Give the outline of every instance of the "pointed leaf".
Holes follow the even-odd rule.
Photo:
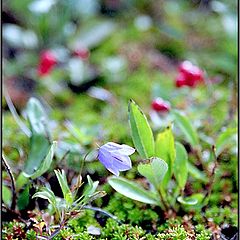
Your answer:
[[[27,174],[29,173],[24,172],[25,177],[28,177],[34,179],[42,175],[49,169],[52,162],[52,161],[56,147],[57,142],[55,141],[54,141],[50,148],[50,149],[46,157],[45,158],[42,162],[38,169],[32,174]]]
[[[31,127],[31,131],[35,133],[35,134],[44,135],[46,134],[47,129],[46,129],[48,121],[47,115],[42,105],[38,99],[32,97],[29,101],[28,101],[26,110],[28,119]]]
[[[31,129],[30,148],[29,156],[28,157],[24,167],[24,173],[25,171],[28,175],[32,175],[39,167],[44,159],[48,153],[50,148],[50,145],[49,141],[46,136],[49,132],[47,127],[48,119],[43,107],[39,101],[35,98],[31,98],[27,104],[26,112]]]
[[[181,189],[184,189],[187,179],[188,175],[188,156],[186,151],[183,145],[178,142],[177,141],[175,145],[176,147],[176,157],[174,165],[174,175],[177,181],[178,185]]]
[[[165,176],[163,181],[163,185],[167,185],[167,184],[171,178],[173,173],[173,167],[176,155],[174,141],[174,137],[172,131],[171,126],[168,126],[165,130],[157,135],[156,144],[155,155],[160,158],[164,160],[167,164],[168,166],[168,170]]]
[[[150,163],[148,164],[141,164],[138,166],[138,170],[140,174],[147,178],[149,182],[153,184],[153,186],[157,189],[159,189],[160,185],[160,184],[168,169],[168,166],[166,162],[161,159],[157,158],[152,158]]]
[[[217,156],[226,148],[232,145],[237,145],[237,129],[235,128],[229,128],[227,129],[219,135],[216,141],[216,154]]]
[[[186,137],[186,138],[192,146],[195,146],[199,144],[199,141],[198,136],[196,131],[193,127],[188,118],[178,111],[177,110],[173,110],[172,113],[175,119],[175,121],[178,126]]]
[[[108,183],[118,192],[129,198],[145,203],[151,204],[158,205],[158,203],[156,199],[154,198],[153,194],[144,189],[140,186],[137,184],[133,182],[128,180],[121,177],[111,177],[108,179]]]
[[[62,172],[59,170],[54,170],[55,174],[57,178],[63,194],[65,200],[67,204],[71,205],[73,202],[73,197],[67,182],[66,174],[65,173],[63,169]]]
[[[45,199],[49,201],[49,203],[50,203],[55,207],[56,207],[57,201],[56,202],[56,197],[52,190],[49,189],[45,187],[44,187],[42,188],[41,189],[41,190],[33,195],[32,198],[36,198],[37,197]]]
[[[141,110],[133,100],[130,100],[128,108],[129,112],[129,120],[131,131],[132,137],[135,147],[140,155],[144,158],[148,158],[153,156],[154,154],[154,140],[152,131],[149,125],[146,117]]]

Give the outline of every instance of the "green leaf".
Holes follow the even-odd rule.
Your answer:
[[[26,112],[27,110],[27,115],[31,128],[32,132],[39,135],[45,135],[47,132],[47,126],[48,120],[46,112],[45,112],[43,107],[39,101],[38,99],[31,97],[27,104]]]
[[[163,181],[163,185],[165,185],[165,187],[171,178],[173,173],[173,167],[176,155],[174,142],[174,138],[171,127],[169,125],[165,130],[157,135],[156,144],[155,155],[160,158],[164,160],[167,164],[168,166],[168,170],[165,176]]]
[[[133,100],[130,100],[129,103],[128,107],[129,115],[129,120],[131,131],[132,137],[134,144],[134,145],[141,157],[146,158],[152,157],[154,154],[154,140],[152,131],[149,125],[146,117],[137,105]]]
[[[153,186],[157,189],[159,189],[160,185],[160,184],[168,169],[168,166],[166,162],[158,158],[152,158],[150,163],[148,164],[142,164],[138,165],[138,170],[140,174],[147,178],[149,182],[153,184]]]
[[[229,128],[227,129],[219,135],[216,141],[216,154],[217,156],[226,148],[232,145],[237,144],[237,129],[235,128]]]
[[[174,165],[174,175],[177,181],[178,185],[183,190],[187,181],[188,173],[188,155],[183,145],[178,142],[175,143],[176,149],[176,157]]]
[[[42,175],[49,169],[52,162],[53,156],[54,156],[54,152],[56,148],[57,143],[58,142],[54,141],[50,148],[50,149],[47,155],[43,161],[42,162],[38,169],[32,174],[29,174],[25,172],[24,173],[25,176],[34,179]]]
[[[57,178],[63,194],[65,200],[67,204],[67,205],[71,205],[73,202],[73,197],[67,182],[66,174],[65,173],[63,169],[62,172],[59,170],[54,170],[55,173]]]
[[[28,184],[24,189],[19,195],[17,203],[18,208],[20,211],[24,209],[28,206],[29,202],[29,190],[30,186]]]
[[[8,206],[10,206],[12,201],[12,193],[10,189],[6,186],[3,184],[2,185],[2,201]]]
[[[45,187],[41,188],[41,190],[33,195],[32,198],[38,198],[36,197],[48,200],[50,204],[52,204],[55,208],[57,203],[56,197],[52,190],[49,189]]]
[[[98,186],[99,182],[100,181],[97,181],[93,182],[89,175],[87,175],[88,183],[88,184],[83,193],[84,198],[84,202],[87,202],[94,194]]]
[[[191,163],[189,161],[188,163],[188,171],[191,176],[196,179],[199,180],[204,183],[207,183],[209,180],[205,173],[201,171]]]
[[[29,155],[24,167],[24,172],[28,174],[29,175],[31,175],[37,170],[48,153],[50,148],[50,144],[49,141],[46,136],[49,132],[47,127],[48,119],[43,107],[42,106],[40,102],[36,99],[35,98],[31,98],[27,104],[27,106],[26,110],[29,123],[31,127],[30,150]]]
[[[177,198],[178,202],[179,202],[184,205],[196,205],[198,203],[198,199],[193,197],[192,196],[183,198],[184,197],[180,196]]]
[[[24,175],[24,172],[21,172],[19,176],[17,177],[16,182],[16,189],[19,190],[26,184],[29,182],[29,178]]]
[[[172,113],[175,119],[176,123],[186,137],[186,138],[192,146],[195,146],[199,144],[199,141],[198,136],[196,131],[193,127],[188,118],[182,114],[178,111],[177,110],[173,110]]]
[[[50,147],[49,141],[45,138],[45,136],[33,134],[31,138],[30,139],[30,152],[24,167],[24,172],[29,175],[32,175],[39,167],[46,156],[48,154]]]
[[[118,192],[123,195],[134,200],[140,201],[141,202],[150,204],[159,205],[158,201],[155,199],[154,195],[137,184],[133,182],[128,180],[121,177],[113,177],[115,176],[108,178],[108,183]]]

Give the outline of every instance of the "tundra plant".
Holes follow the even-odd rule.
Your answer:
[[[146,117],[134,101],[130,100],[129,105],[129,120],[131,131],[132,139],[136,149],[141,157],[144,159],[137,167],[139,173],[147,179],[149,183],[149,189],[147,190],[134,182],[122,177],[111,176],[108,180],[109,184],[117,191],[125,196],[138,201],[149,204],[158,205],[164,210],[172,209],[176,211],[179,206],[177,202],[185,206],[191,206],[200,207],[206,204],[206,194],[198,193],[188,197],[184,196],[184,190],[188,177],[189,172],[200,171],[188,162],[188,155],[184,147],[181,143],[174,140],[172,129],[172,124],[166,127],[162,132],[158,133],[155,142],[154,139],[153,134]],[[189,143],[193,146],[198,146],[199,142],[197,134],[187,118],[177,111],[172,110],[171,113],[177,124],[185,135]],[[117,159],[111,159],[119,165],[119,160]],[[117,155],[116,151],[113,156],[121,157],[121,154]],[[118,171],[122,171],[120,167]],[[118,172],[116,168],[114,172]]]

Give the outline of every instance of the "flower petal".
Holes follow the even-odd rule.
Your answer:
[[[103,148],[108,151],[113,151],[121,149],[121,145],[113,142],[109,142],[100,147],[101,148]]]
[[[128,170],[132,168],[132,164],[130,158],[126,155],[120,155],[112,154],[113,160],[113,161],[112,165],[117,168],[120,170],[118,171],[124,171]]]
[[[110,153],[105,150],[106,149],[99,149],[98,158],[100,161],[105,167],[107,169],[114,174],[114,175],[119,176],[119,172],[118,168],[113,165],[113,162],[114,160]]]
[[[119,176],[119,171],[125,171],[131,169],[132,167],[131,159],[127,156],[133,154],[135,151],[135,149],[129,146],[124,144],[122,145],[111,142],[108,142],[99,148],[98,157],[100,161],[108,170],[114,174],[114,175]]]
[[[123,144],[122,146],[121,144],[121,149],[117,150],[114,150],[114,153],[116,153],[116,152],[123,155],[130,155],[134,153],[135,151],[135,149],[127,145]]]

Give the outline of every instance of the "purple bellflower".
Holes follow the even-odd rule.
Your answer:
[[[131,158],[130,160],[129,155],[133,154],[135,151],[135,149],[127,145],[122,144],[122,145],[116,143],[110,142],[108,142],[99,148],[98,154],[98,158],[103,165],[111,172],[115,175],[118,176],[120,171],[125,171],[131,169],[132,167]]]

